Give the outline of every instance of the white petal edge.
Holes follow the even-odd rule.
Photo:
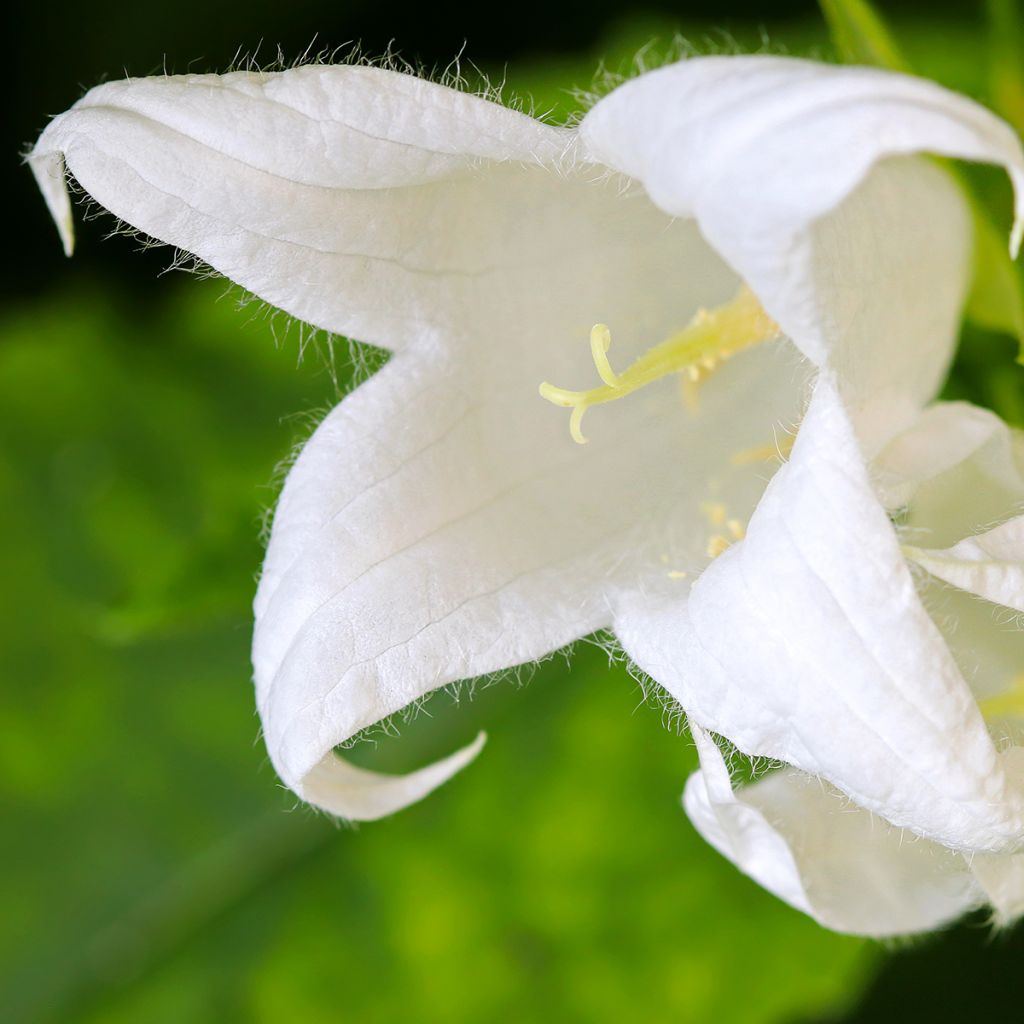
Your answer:
[[[966,538],[946,549],[931,549],[905,545],[903,549],[905,554],[935,577],[993,603],[1024,613],[1024,516],[1017,516],[985,532]]]
[[[897,155],[929,153],[1004,166],[1013,181],[1017,200],[1010,248],[1015,255],[1024,229],[1024,151],[1011,127],[979,105],[925,80],[868,68],[841,67],[771,56],[696,58],[661,68],[624,84],[596,104],[580,124],[584,154],[642,182],[654,201],[675,216],[696,217],[709,241],[761,297],[769,312],[812,360],[823,365],[841,335],[843,324],[831,324],[815,281],[812,224],[839,207],[880,160]]]
[[[568,144],[569,133],[483,99],[401,73],[366,67],[312,65],[280,72],[150,77],[109,83],[92,89],[68,111],[54,118],[27,157],[69,253],[74,243],[65,167],[94,200],[136,230],[192,254],[265,301],[313,325],[387,347],[398,347],[407,333],[428,333],[435,304],[428,299],[437,276],[472,277],[500,253],[499,239],[480,221],[479,178],[496,165],[556,165]]]
[[[872,475],[882,501],[886,508],[895,509],[908,504],[921,485],[946,473],[973,457],[992,441],[1009,436],[1007,426],[994,412],[965,402],[937,402],[923,411],[912,425],[889,441],[872,459]]]
[[[967,537],[977,536],[1024,511],[1024,433],[1012,428],[990,412],[964,402],[938,403],[926,409],[908,429],[894,437],[872,462],[872,477],[884,506],[896,513],[901,538],[914,548],[945,550]]]
[[[474,760],[486,742],[486,734],[481,732],[472,743],[445,758],[405,775],[392,775],[373,772],[352,765],[333,752],[329,752],[292,788],[304,800],[328,812],[349,820],[370,821],[390,815],[423,799]]]
[[[661,520],[670,518],[690,556],[707,560],[701,536],[704,471],[710,478],[725,456],[703,441],[671,386],[664,391],[673,416],[660,403],[628,406],[614,423],[606,445],[575,446],[557,417],[523,419],[509,397],[495,416],[486,388],[474,389],[437,366],[404,352],[338,406],[308,442],[284,487],[257,599],[253,659],[258,704],[270,757],[285,784],[312,799],[307,779],[324,762],[337,768],[332,751],[365,728],[447,684],[536,660],[611,621],[611,594],[619,587],[637,590],[649,576],[678,589],[662,560],[673,547]],[[770,434],[775,419],[787,422],[800,406],[803,376],[793,349],[765,348],[725,368],[704,390],[701,409],[725,452],[748,447]],[[688,438],[693,444],[688,467],[697,479],[664,474],[665,460]],[[767,423],[735,417],[736,396],[758,403]],[[351,819],[364,813],[357,802],[345,808],[334,798],[329,809]],[[602,500],[612,479],[622,495],[615,503]],[[535,385],[522,390],[527,410],[537,401]]]
[[[734,791],[723,755],[709,734],[690,721],[702,768],[687,781],[682,801],[687,814],[701,835],[718,851],[768,891],[832,930],[881,938],[933,930],[990,900],[1005,924],[1024,908],[1024,856],[978,855],[970,859],[928,841],[907,834],[852,804],[832,787],[798,771],[782,768],[765,778]]]

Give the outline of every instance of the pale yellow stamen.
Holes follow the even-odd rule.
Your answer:
[[[764,445],[737,451],[730,458],[731,465],[742,466],[754,464],[760,462],[769,462],[779,458],[778,448],[773,445]]]
[[[699,383],[701,379],[701,373],[698,367],[691,367],[682,375],[681,386],[681,397],[686,408],[691,417],[696,417],[700,411]]]
[[[619,399],[666,376],[684,373],[684,399],[692,413],[697,410],[697,399],[693,387],[725,361],[741,351],[779,336],[779,328],[767,315],[751,291],[744,285],[732,301],[714,310],[700,310],[687,327],[650,349],[635,361],[621,374],[616,374],[607,357],[611,341],[610,329],[604,324],[594,324],[590,337],[591,354],[603,386],[584,391],[567,390],[544,381],[539,387],[540,396],[558,406],[571,409],[570,432],[576,443],[587,443],[580,426],[587,408]]]
[[[721,534],[714,534],[709,539],[707,544],[706,553],[708,557],[713,559],[717,557],[730,547],[730,542],[726,537]]]
[[[1024,672],[1014,677],[1008,689],[1002,693],[983,700],[979,702],[979,707],[985,719],[1006,718],[1019,718],[1024,719]]]
[[[742,540],[745,536],[745,526],[738,520],[734,518],[727,521],[726,526],[729,532],[732,536],[734,540]]]
[[[667,573],[669,579],[676,580],[681,580],[687,578],[689,574],[685,571],[677,570],[672,570]]]
[[[762,462],[768,462],[788,459],[795,442],[795,435],[786,434],[778,443],[739,450],[730,457],[731,464],[738,467]]]

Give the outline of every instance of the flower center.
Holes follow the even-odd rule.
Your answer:
[[[595,324],[591,331],[590,342],[592,358],[603,385],[586,391],[572,391],[544,382],[539,385],[540,396],[559,407],[571,409],[570,434],[578,444],[587,443],[581,429],[584,413],[592,406],[614,401],[669,375],[684,374],[684,399],[692,411],[696,409],[698,384],[735,353],[780,336],[780,328],[766,313],[750,289],[744,285],[730,302],[711,310],[700,309],[686,327],[648,350],[619,375],[613,370],[607,356],[611,341],[611,331],[606,324]]]

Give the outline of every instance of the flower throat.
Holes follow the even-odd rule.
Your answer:
[[[614,401],[669,375],[684,374],[683,393],[688,406],[695,411],[697,400],[696,386],[720,365],[738,352],[778,337],[781,333],[777,324],[769,318],[752,292],[744,285],[730,302],[711,310],[700,309],[686,327],[645,352],[619,375],[612,369],[607,355],[611,342],[610,328],[604,324],[595,324],[590,333],[590,344],[593,362],[604,385],[589,390],[573,391],[544,382],[539,385],[540,396],[557,406],[571,409],[570,434],[578,444],[587,443],[581,429],[583,415],[592,406]]]

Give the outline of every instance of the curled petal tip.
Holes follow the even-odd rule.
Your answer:
[[[65,178],[65,165],[63,155],[58,151],[41,151],[38,145],[29,157],[28,162],[59,233],[65,255],[70,257],[74,250],[74,230],[70,199]]]
[[[372,821],[390,815],[423,799],[471,763],[479,753],[486,740],[486,733],[480,731],[471,743],[442,759],[406,775],[388,775],[359,768],[338,757],[332,749],[298,780],[286,783],[305,800],[336,816],[353,821]]]

